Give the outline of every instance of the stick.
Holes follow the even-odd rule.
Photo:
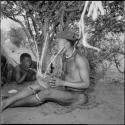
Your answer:
[[[45,54],[46,44],[47,46],[48,33],[47,33],[44,45],[41,56],[40,61],[40,67],[39,67],[41,70],[42,73],[42,69],[43,59]]]
[[[50,66],[55,60],[57,56],[61,53],[64,48],[63,48],[59,51],[58,52],[55,56],[54,56],[52,60],[50,60],[50,62],[48,66],[44,75],[46,75],[47,71],[48,71]]]

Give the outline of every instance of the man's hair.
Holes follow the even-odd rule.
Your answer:
[[[25,57],[31,58],[31,55],[27,53],[23,53],[22,55],[21,53],[20,60],[21,61],[23,61]]]
[[[78,40],[73,40],[65,39],[70,43],[71,47],[73,47],[77,41]]]
[[[76,36],[76,34],[74,32],[68,30],[62,31],[56,34],[58,35],[55,37],[60,38],[67,40],[70,44],[72,47],[73,47],[78,39]]]

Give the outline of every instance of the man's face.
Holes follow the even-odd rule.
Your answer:
[[[30,66],[32,61],[31,58],[27,57],[25,57],[22,62],[22,65],[27,68],[31,67]]]
[[[59,51],[63,49],[64,50],[60,53],[64,53],[67,49],[68,46],[66,45],[68,45],[65,39],[57,39],[57,45],[58,51]]]

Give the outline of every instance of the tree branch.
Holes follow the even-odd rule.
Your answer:
[[[30,34],[32,38],[34,38],[30,25],[29,20],[27,16],[24,16],[25,22],[25,24],[27,28],[28,29]]]
[[[81,9],[79,8],[74,8],[72,9],[64,9],[64,11],[69,12],[77,11]]]
[[[33,15],[29,14],[31,15],[29,15],[32,20],[32,22],[34,27],[35,33],[36,31],[36,37],[39,33],[39,32],[37,28],[37,25],[35,24],[38,24],[37,20],[35,19]]]
[[[62,13],[60,21],[62,22],[60,22],[62,26],[62,30],[64,27],[64,10],[62,10]]]
[[[35,57],[36,57],[36,54],[35,54],[31,45],[32,43],[32,38],[29,32],[25,27],[21,21],[15,18],[13,18],[9,16],[5,13],[4,13],[6,17],[7,17],[15,22],[19,23],[23,29],[28,39],[29,44],[31,47],[31,49]]]

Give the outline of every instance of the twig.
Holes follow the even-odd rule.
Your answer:
[[[58,52],[55,56],[54,56],[52,60],[50,60],[50,62],[45,73],[45,76],[48,70],[49,70],[50,66],[55,60],[57,56],[61,53],[64,48],[63,48],[59,51]]]

